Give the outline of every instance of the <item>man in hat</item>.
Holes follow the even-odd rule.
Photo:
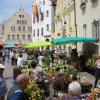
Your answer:
[[[3,74],[5,67],[4,65],[0,63],[0,100],[4,100],[5,96],[7,92],[7,87],[6,82],[3,76]]]

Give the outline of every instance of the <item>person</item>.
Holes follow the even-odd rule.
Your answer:
[[[11,65],[14,66],[14,57],[15,55],[13,49],[12,51],[11,49],[10,54]]]
[[[19,55],[18,51],[16,51],[15,56],[15,64],[17,67],[17,62]]]
[[[42,65],[44,56],[43,56],[41,52],[40,51],[40,56],[39,54],[38,59],[39,65]]]
[[[16,84],[13,85],[13,86],[8,93],[7,98],[7,100],[28,100],[28,98],[26,96],[24,92],[24,89],[26,89],[28,85],[28,79],[26,75],[22,73],[23,74],[18,75],[16,79]]]
[[[53,64],[54,62],[54,58],[55,50],[52,50],[51,53],[51,58]]]
[[[68,87],[68,84],[67,79],[64,73],[62,72],[60,72],[57,76],[54,83],[54,89],[57,91],[67,92],[66,91]]]
[[[77,49],[72,49],[71,54],[71,65],[76,68],[76,69],[80,71],[81,70],[80,67],[80,63],[78,55]]]
[[[67,100],[81,100],[81,86],[79,82],[75,80],[71,82],[68,87],[68,97],[69,99]]]
[[[16,79],[18,75],[22,74],[22,72],[20,68],[16,66],[16,67],[13,68],[13,84],[16,84]]]
[[[17,66],[19,67],[23,67],[23,65],[22,54],[20,54],[17,60]]]
[[[23,65],[26,65],[27,61],[28,55],[26,51],[24,51],[22,55],[23,63]]]
[[[100,56],[99,56],[95,63],[96,64],[95,75],[95,79],[94,86],[95,88],[97,84],[100,77]]]
[[[7,87],[6,82],[3,76],[3,74],[5,67],[3,64],[0,64],[0,100],[4,100],[5,96],[7,92]]]
[[[43,69],[41,67],[37,66],[37,62],[33,61],[31,63],[31,67],[32,67],[35,79],[39,78],[41,75],[39,74],[43,72]]]

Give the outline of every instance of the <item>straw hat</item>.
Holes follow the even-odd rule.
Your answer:
[[[5,66],[2,64],[0,64],[0,69],[5,69]]]

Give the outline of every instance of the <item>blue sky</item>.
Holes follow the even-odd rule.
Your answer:
[[[32,11],[32,0],[0,0],[0,23],[6,19],[9,19],[12,15],[16,13],[21,6],[21,2],[23,6],[23,7],[27,13],[31,15]]]

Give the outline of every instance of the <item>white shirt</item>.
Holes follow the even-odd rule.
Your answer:
[[[14,53],[12,52],[10,52],[10,58],[14,57]]]
[[[23,56],[22,57],[24,61],[27,61],[27,57],[28,57],[27,53],[23,53]]]
[[[17,63],[18,68],[19,66],[22,67],[23,65],[22,59],[23,58],[19,57],[18,56]]]
[[[42,59],[43,61],[44,56],[39,56],[38,58],[40,66],[42,63]]]
[[[34,70],[33,68],[33,72],[34,74],[36,80],[40,71],[41,72],[44,70],[40,67],[38,65]]]

